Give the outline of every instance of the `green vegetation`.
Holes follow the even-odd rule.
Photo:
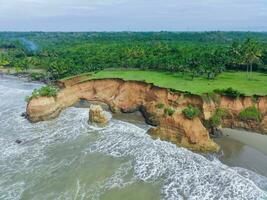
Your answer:
[[[245,77],[253,80],[252,71],[267,71],[267,33],[218,32],[189,33],[167,32],[163,32],[131,33],[127,32],[115,33],[50,33],[36,32],[26,33],[2,32],[0,35],[0,64],[9,67],[17,67],[25,71],[31,68],[42,68],[46,70],[48,76],[52,79],[57,79],[92,71],[96,71],[109,68],[132,68],[146,70],[152,70],[172,72],[179,72],[193,80],[197,77],[202,77],[206,79],[214,79],[222,72],[226,70],[242,70],[250,73]]]
[[[246,80],[246,72],[224,72],[217,77],[216,79],[212,80],[208,80],[204,78],[199,77],[194,79],[193,81],[185,76],[182,76],[181,73],[158,72],[152,71],[130,70],[104,70],[87,77],[88,79],[109,78],[122,78],[126,80],[138,80],[142,81],[144,80],[149,83],[153,83],[158,86],[168,88],[172,88],[176,90],[183,91],[188,91],[192,93],[201,95],[205,93],[212,93],[216,89],[223,89],[231,87],[246,95],[251,95],[255,94],[260,95],[267,95],[267,75],[261,73],[253,72],[253,80]]]
[[[45,77],[46,79],[45,74],[36,72],[32,72],[31,74],[30,72],[30,76],[31,80],[35,81],[39,81],[45,79]]]
[[[201,95],[203,96],[201,96],[203,101],[207,103],[210,103],[211,101],[217,104],[217,105],[220,104],[221,98],[222,97],[214,92],[209,92],[207,93]]]
[[[216,127],[222,124],[222,119],[228,117],[229,115],[229,113],[227,109],[219,108],[217,108],[214,114],[210,119],[209,122],[211,126]]]
[[[241,52],[240,56],[242,56],[243,57],[239,58],[241,60],[246,64],[247,68],[247,76],[250,80],[252,78],[253,64],[257,64],[261,62],[262,52],[262,51],[257,42],[251,39],[247,39],[241,47]]]
[[[0,32],[0,66],[4,67],[6,71],[25,72],[31,73],[35,70],[43,70],[45,77],[33,73],[32,79],[49,79],[54,80],[91,72],[93,78],[102,77],[118,77],[135,80],[144,80],[154,83],[159,86],[170,88],[174,91],[179,90],[190,93],[197,94],[209,93],[216,89],[222,90],[231,87],[235,90],[248,95],[266,95],[267,51],[267,33],[223,32],[147,32],[133,33],[129,32],[111,33],[99,33],[95,32],[81,33],[58,33],[32,32],[28,33],[18,32]],[[118,70],[112,72],[107,70]]]
[[[191,105],[190,105],[182,111],[185,116],[189,119],[192,119],[198,116],[199,116],[200,112],[199,108],[195,107]]]
[[[258,122],[260,122],[261,118],[261,114],[259,110],[254,106],[246,108],[244,110],[239,113],[239,115],[240,119],[245,121],[250,120],[254,120]]]
[[[27,96],[25,100],[28,101],[34,98],[41,97],[41,96],[56,97],[57,94],[59,90],[60,89],[56,87],[51,85],[46,85],[48,86],[44,86],[39,89],[34,89],[34,90],[31,95],[32,96]]]
[[[162,103],[159,103],[155,106],[159,109],[162,109],[166,106]]]
[[[238,98],[246,95],[242,93],[237,90],[234,90],[234,89],[230,87],[231,88],[223,89],[215,89],[214,92],[218,94],[219,94],[233,98]]]
[[[175,110],[173,108],[169,107],[164,109],[164,113],[169,116],[172,116],[175,112]]]
[[[254,94],[253,96],[252,94],[252,99],[254,103],[258,103],[259,100],[261,96],[259,95]]]

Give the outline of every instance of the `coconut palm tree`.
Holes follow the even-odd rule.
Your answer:
[[[242,48],[241,44],[237,41],[234,41],[229,49],[228,53],[229,59],[229,61],[228,61],[231,66],[232,68],[233,66],[233,68],[241,65],[242,63]]]
[[[243,54],[244,61],[247,67],[247,78],[251,80],[253,68],[253,64],[255,64],[261,62],[262,51],[259,45],[256,40],[251,39],[247,39],[243,44],[242,46]]]

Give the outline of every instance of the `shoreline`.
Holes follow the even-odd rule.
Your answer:
[[[31,77],[31,73],[35,73],[35,71],[27,72],[14,72],[14,70],[12,69],[13,71],[11,72],[10,73],[9,69],[1,68],[0,66],[0,77],[3,76],[16,77],[16,78],[24,80],[28,82],[39,83],[47,84],[52,83],[52,81],[48,79],[44,78],[33,80]]]
[[[256,132],[246,131],[248,130],[239,129],[223,128],[222,131],[222,137],[217,138],[213,138],[216,142],[221,143],[220,141],[224,139],[237,141],[238,143],[242,143],[243,145],[247,145],[256,150],[266,155],[267,156],[267,144],[267,135]],[[135,111],[137,112],[129,113],[118,113],[112,114],[112,118],[116,119],[130,123],[132,123],[135,125],[143,127],[146,126],[151,126],[146,123],[144,118],[140,111]],[[108,106],[100,102],[96,102],[80,101],[74,105],[74,107],[81,108],[88,108],[89,110],[90,104],[94,103],[100,105],[105,109],[103,110],[109,111],[109,110]],[[255,143],[257,142],[261,145],[259,148],[259,145]],[[226,149],[221,149],[224,150]]]
[[[249,132],[244,130],[231,129],[227,128],[228,129],[223,129],[223,137],[214,139],[216,143],[218,143],[221,147],[221,154],[217,154],[216,156],[220,161],[229,166],[234,167],[239,167],[247,169],[267,177],[267,151],[266,147],[267,141],[267,135],[262,135],[258,133]]]
[[[213,138],[214,141],[221,146],[221,150],[215,154],[218,160],[223,163],[229,166],[234,167],[239,167],[247,169],[267,177],[267,168],[264,166],[267,166],[267,149],[265,148],[267,145],[267,135],[263,135],[259,133],[250,132],[245,130],[225,128],[221,131],[223,131],[223,136],[219,138]],[[144,129],[148,129],[149,125],[146,124],[145,120],[140,112],[135,112],[129,114],[121,113],[112,115],[113,118],[119,120],[129,123],[131,123]],[[262,142],[261,146],[255,145],[256,140]],[[247,136],[250,139],[246,140]],[[199,152],[192,151],[198,154]],[[208,156],[209,154],[205,155],[203,156]],[[241,137],[237,136],[241,135]],[[204,155],[202,153],[199,154]]]
[[[224,133],[222,138],[213,138],[214,141],[220,145],[222,149],[219,153],[213,154],[220,162],[232,167],[241,167],[250,170],[267,177],[267,169],[265,169],[267,165],[267,153],[263,153],[265,145],[267,142],[267,135],[263,135],[258,133],[248,132],[244,130],[236,129],[223,129],[223,133]],[[131,123],[136,125],[139,127],[147,129],[148,125],[147,125],[143,116],[141,113],[133,112],[135,113],[121,113],[113,114],[113,118],[119,120]],[[89,108],[90,103],[86,101],[82,101],[77,103],[76,107],[85,108]],[[15,76],[7,76],[6,77],[16,78],[19,79],[19,77]],[[262,142],[260,148],[256,141]],[[105,108],[108,110],[108,107]],[[266,141],[266,143],[263,142]]]
[[[258,132],[249,131],[251,132],[249,132],[245,130],[235,129],[234,129],[227,128],[223,129],[223,137],[228,137],[251,147],[266,155],[267,155],[267,149],[265,148],[267,145],[267,135],[262,134]],[[12,74],[0,73],[0,75],[8,77],[16,78],[24,80],[30,82],[41,83],[45,83],[41,81],[33,81],[29,79],[28,74],[27,75],[27,76],[20,76],[20,74]],[[130,114],[131,115],[136,117],[136,113],[130,113],[124,114],[115,114],[114,117],[115,118],[121,119],[126,118],[131,118]],[[141,114],[138,115],[139,119],[141,119],[143,124],[145,120]],[[130,121],[128,122],[136,124],[138,120],[134,119],[136,120]],[[213,138],[216,142],[220,140]],[[85,107],[89,107],[86,104]]]
[[[236,129],[224,128],[223,131],[223,135],[224,137],[228,137],[250,146],[265,154],[267,157],[267,135],[256,132],[243,130],[241,129]]]
[[[221,146],[221,152],[215,153],[216,157],[223,163],[233,167],[240,167],[245,168],[260,174],[267,177],[267,169],[263,166],[267,166],[267,147],[267,136],[260,133],[237,129],[224,128],[222,131],[223,132],[223,136],[219,138],[213,138],[213,140]],[[146,124],[145,119],[139,111],[132,113],[120,113],[112,114],[112,118],[119,120],[129,123],[131,123],[142,128],[147,129],[150,125]],[[84,104],[83,106],[78,106],[76,107],[88,108]],[[261,143],[256,143],[257,141],[261,141]],[[200,153],[195,151],[194,151],[194,153]],[[105,110],[108,110],[107,106]],[[199,154],[203,155],[202,153]]]

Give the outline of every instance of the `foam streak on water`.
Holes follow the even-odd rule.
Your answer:
[[[51,121],[32,124],[19,115],[25,111],[24,97],[29,94],[33,88],[40,87],[40,84],[27,83],[14,79],[0,78],[0,173],[0,199],[39,199],[83,199],[98,200],[110,190],[129,187],[135,184],[144,183],[150,185],[160,185],[161,199],[171,200],[186,199],[267,199],[267,178],[242,168],[232,168],[225,165],[215,158],[211,160],[183,148],[178,148],[172,144],[158,140],[153,140],[147,135],[145,130],[132,124],[112,119],[109,125],[104,128],[98,128],[87,124],[88,114],[88,109],[70,108],[61,113],[59,118]],[[21,145],[14,142],[18,139],[22,140]],[[135,195],[134,192],[127,195]]]
[[[231,168],[217,161],[210,161],[200,155],[191,152],[183,148],[177,148],[175,145],[157,140],[155,141],[151,140],[149,136],[145,134],[145,131],[133,125],[127,124],[118,121],[111,127],[105,130],[101,131],[101,138],[89,147],[89,151],[99,151],[115,157],[132,157],[133,161],[134,175],[138,181],[153,182],[162,179],[162,197],[165,199],[200,199],[233,199],[263,199],[266,194],[262,189],[266,189],[267,183],[266,178],[254,174],[253,178],[247,174],[251,173],[246,169]]]

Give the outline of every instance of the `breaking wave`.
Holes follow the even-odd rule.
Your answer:
[[[100,132],[101,138],[89,147],[89,152],[101,152],[114,157],[132,157],[132,167],[134,170],[134,178],[139,181],[149,182],[162,181],[162,186],[161,190],[162,198],[170,200],[175,199],[262,199],[267,198],[265,191],[267,187],[267,179],[248,170],[237,168],[231,168],[223,164],[218,160],[211,161],[200,155],[192,152],[183,148],[178,148],[172,144],[158,140],[152,140],[146,133],[146,131],[135,126],[124,122],[116,121],[113,126]]]
[[[178,148],[170,143],[151,139],[145,129],[129,123],[112,119],[107,127],[101,129],[87,124],[88,109],[70,108],[66,110],[55,120],[32,124],[19,115],[25,110],[24,97],[30,94],[32,89],[40,86],[39,84],[27,83],[13,79],[0,78],[0,152],[0,199],[87,199],[98,200],[108,191],[117,188],[124,188],[138,183],[159,184],[161,192],[161,199],[171,200],[186,199],[267,199],[267,178],[246,169],[226,166],[216,158],[210,159],[182,148]],[[20,140],[20,145],[14,141]]]

